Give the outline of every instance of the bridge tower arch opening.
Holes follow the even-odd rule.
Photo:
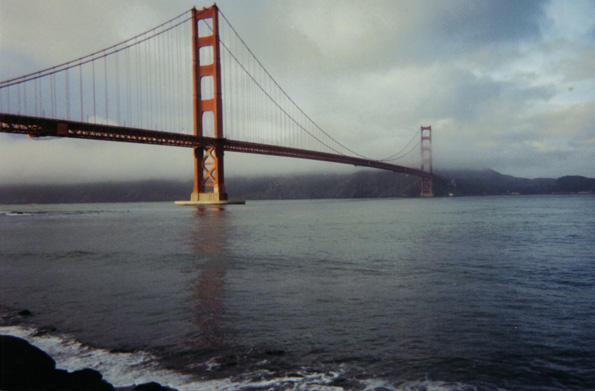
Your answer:
[[[428,176],[422,176],[420,179],[420,195],[423,197],[433,197],[433,184],[432,177],[433,173],[432,160],[432,130],[431,126],[421,126],[420,128],[421,144],[421,171],[431,174]]]

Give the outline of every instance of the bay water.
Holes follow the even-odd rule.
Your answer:
[[[165,203],[38,205],[0,205],[0,333],[22,336],[56,357],[58,367],[72,370],[90,367],[99,370],[116,387],[154,380],[182,390],[576,390],[595,389],[595,195],[551,195],[409,199],[258,201],[218,208],[197,209]]]

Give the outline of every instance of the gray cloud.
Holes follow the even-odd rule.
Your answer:
[[[538,38],[540,31],[539,23],[543,15],[543,7],[546,1],[521,1],[507,0],[494,2],[489,0],[470,2],[462,0],[454,3],[443,2],[441,11],[435,15],[431,24],[436,27],[435,32],[445,34],[448,41],[457,41],[468,49],[470,44],[478,46],[503,41],[515,41]]]

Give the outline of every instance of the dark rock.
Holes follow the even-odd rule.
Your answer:
[[[266,350],[265,353],[266,355],[273,356],[281,356],[285,354],[285,351],[281,350]]]
[[[47,385],[46,385],[48,389],[53,390],[57,390],[61,388],[64,389],[68,389],[72,387],[66,386],[70,383],[69,378],[70,374],[68,371],[61,369],[56,369],[53,374]]]
[[[104,379],[101,373],[95,370],[87,368],[69,373],[65,370],[55,368],[55,362],[48,354],[21,338],[5,335],[0,335],[0,390],[6,391],[19,390],[64,391],[114,391],[114,387]],[[158,383],[153,382],[117,389],[121,391],[178,391],[174,389],[163,386]]]
[[[338,378],[333,380],[331,384],[332,386],[350,390],[353,389],[360,389],[362,388],[362,384],[358,381],[357,380],[340,377]],[[384,389],[382,388],[376,388],[373,390],[384,391]]]
[[[177,390],[167,387],[161,385],[161,384],[154,382],[149,382],[151,383],[146,383],[139,385],[137,385],[134,389],[134,391],[175,391]]]
[[[90,384],[95,383],[102,380],[102,375],[98,371],[88,368],[83,369],[75,371],[70,374],[70,377],[74,380],[83,384]]]
[[[4,335],[0,335],[0,389],[4,390],[29,389],[38,389],[48,383],[55,369],[55,361],[46,353],[40,349],[28,343],[26,340],[12,336]]]
[[[52,326],[43,326],[37,330],[37,331],[32,335],[37,337],[45,335],[49,333],[53,333],[57,331],[56,327]]]
[[[18,315],[22,316],[23,317],[29,317],[33,315],[32,312],[26,309],[23,310],[19,312],[18,311]]]
[[[114,389],[112,385],[108,383],[102,378],[102,374],[92,369],[86,368],[81,370],[75,371],[69,374],[67,378],[68,382],[72,387],[72,389],[78,390],[99,391],[113,391]]]
[[[0,390],[33,390],[114,391],[113,386],[102,379],[102,375],[97,371],[90,369],[85,369],[69,373],[67,371],[55,368],[55,361],[46,353],[23,339],[6,335],[0,335]]]
[[[222,367],[233,367],[238,365],[238,359],[236,356],[232,355],[229,355],[222,357],[218,360],[218,364]]]
[[[94,370],[86,368],[86,369],[75,371],[71,373],[60,369],[54,371],[52,376],[45,385],[44,389],[47,390],[82,391],[113,391],[114,387],[103,379],[101,374]]]

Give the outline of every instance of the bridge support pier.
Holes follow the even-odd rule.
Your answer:
[[[195,181],[193,190],[189,201],[176,201],[176,205],[201,206],[218,206],[228,204],[244,204],[244,201],[229,201],[225,190],[223,170],[223,147],[208,147],[206,150],[201,147],[194,148],[195,172]],[[213,191],[206,191],[210,187]]]
[[[220,206],[230,204],[244,204],[244,201],[229,201],[225,190],[223,170],[223,147],[210,147],[206,148],[200,147],[194,148],[195,172],[195,179],[193,191],[189,201],[176,201],[175,204],[179,205],[203,207],[204,206]],[[211,187],[212,191],[206,189]]]

